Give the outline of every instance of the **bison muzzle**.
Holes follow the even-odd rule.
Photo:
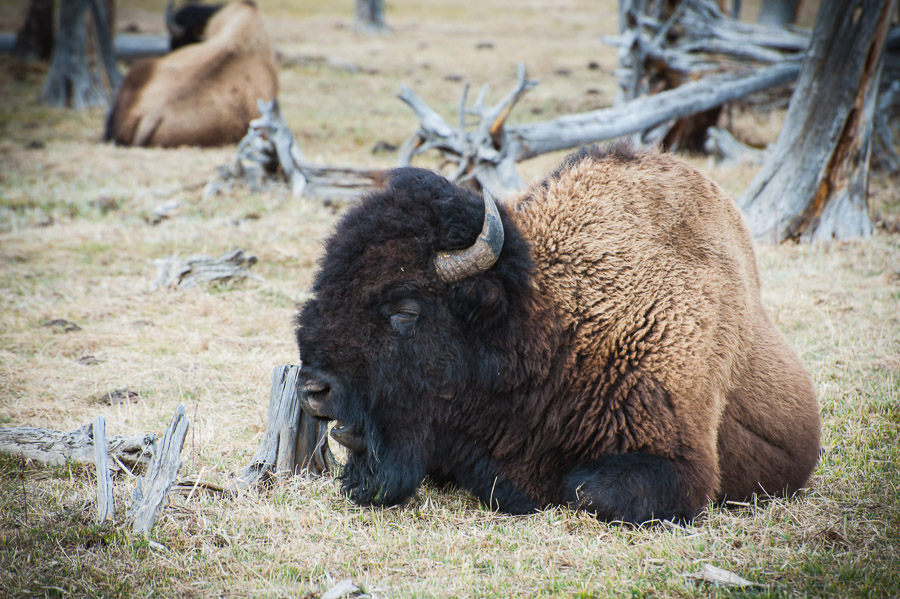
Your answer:
[[[296,334],[302,361],[298,389],[305,412],[336,422],[332,434],[350,453],[340,475],[343,490],[356,504],[392,506],[412,496],[425,478],[466,488],[492,508],[515,514],[561,504],[588,511],[605,520],[691,519],[711,500],[794,493],[806,483],[818,457],[820,424],[814,387],[804,365],[763,311],[756,261],[748,232],[732,201],[709,179],[672,156],[617,145],[603,150],[593,147],[572,155],[547,179],[498,204],[422,169],[394,170],[387,189],[371,193],[341,219],[326,245],[310,299],[296,317]]]

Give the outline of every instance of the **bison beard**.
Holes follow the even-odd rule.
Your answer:
[[[641,522],[654,518],[692,518],[710,499],[742,499],[753,493],[793,493],[804,484],[817,459],[819,422],[814,390],[801,362],[762,311],[753,248],[734,205],[705,177],[669,156],[614,147],[610,150],[588,149],[569,158],[548,179],[499,206],[422,169],[394,170],[388,189],[371,194],[343,217],[325,248],[312,295],[295,320],[302,365],[298,386],[304,411],[337,422],[331,435],[351,451],[340,475],[343,492],[361,505],[394,505],[412,496],[426,476],[470,490],[491,508],[518,514],[557,504],[589,511],[603,519]]]

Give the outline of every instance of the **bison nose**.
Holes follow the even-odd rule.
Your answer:
[[[322,380],[313,378],[301,378],[298,382],[297,389],[301,407],[307,414],[318,418],[333,419],[332,415],[328,413],[328,401],[331,391],[331,386],[326,382]]]

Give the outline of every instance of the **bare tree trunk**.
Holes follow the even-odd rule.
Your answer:
[[[121,78],[114,60],[111,33],[107,17],[105,0],[60,0],[60,25],[53,53],[50,70],[41,93],[41,103],[53,106],[68,106],[78,109],[90,106],[107,104],[107,97],[97,72],[92,69],[88,59],[87,32],[85,17],[89,5],[93,15],[100,53],[110,87],[113,91]]]
[[[782,130],[762,169],[738,201],[756,238],[765,241],[840,239],[871,235],[872,224],[868,210],[867,191],[874,109],[876,104],[884,47],[893,0],[824,0],[818,12],[811,42]]]
[[[390,31],[384,20],[384,0],[355,0],[355,14],[354,29],[358,32],[369,34],[375,34],[386,33]]]
[[[53,0],[31,0],[25,22],[17,35],[13,51],[14,56],[26,59],[32,58],[49,59],[53,49],[53,35],[54,19]]]

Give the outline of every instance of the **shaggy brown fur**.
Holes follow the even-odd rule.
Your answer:
[[[819,448],[819,414],[814,388],[802,362],[764,313],[759,292],[760,284],[750,236],[733,202],[707,177],[668,154],[633,154],[619,146],[608,155],[595,149],[571,157],[551,178],[509,202],[510,218],[531,242],[535,269],[534,322],[574,332],[568,348],[570,400],[565,411],[547,411],[543,427],[571,439],[565,450],[587,456],[640,451],[673,459],[689,482],[692,511],[699,510],[709,498],[743,499],[753,493],[792,493],[803,485],[817,460]],[[511,477],[525,487],[534,487],[534,471],[512,468]],[[645,392],[649,380],[655,392]]]
[[[479,233],[485,208],[478,197],[422,169],[396,170],[387,190],[374,193],[345,215],[327,246],[313,294],[297,318],[297,336],[303,362],[300,377],[301,403],[311,415],[338,420],[339,436],[354,448],[342,474],[344,491],[362,504],[395,504],[412,494],[425,476],[466,487],[491,506],[516,514],[560,503],[591,511],[604,519],[640,522],[652,518],[691,518],[711,499],[743,499],[753,493],[793,493],[805,483],[818,458],[819,416],[813,385],[802,363],[762,310],[758,273],[749,234],[735,206],[712,181],[671,156],[615,146],[609,150],[587,149],[570,157],[548,179],[498,206],[506,237],[498,261],[488,270],[454,283],[443,283],[434,269],[434,252],[467,247]]]
[[[135,63],[123,81],[107,118],[105,138],[124,145],[172,147],[182,145],[210,146],[237,142],[246,134],[250,120],[259,116],[257,100],[272,100],[278,92],[277,64],[261,12],[253,2],[244,0],[231,3],[214,14],[206,27],[206,39],[202,42],[185,46],[161,58],[141,60]]]

